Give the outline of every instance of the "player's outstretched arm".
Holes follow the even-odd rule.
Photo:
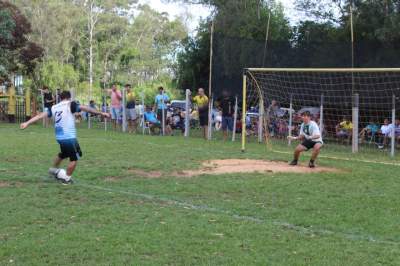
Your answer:
[[[25,129],[32,124],[48,116],[48,113],[47,112],[43,112],[39,114],[27,121],[28,122],[22,123],[20,125],[20,129]]]
[[[305,139],[305,136],[304,135],[300,135],[298,136],[288,136],[287,138],[290,140],[300,140],[301,141]]]
[[[101,112],[97,110],[87,106],[80,106],[80,110],[93,114],[97,115],[101,115],[101,116],[109,118],[110,116],[110,114],[105,112]]]

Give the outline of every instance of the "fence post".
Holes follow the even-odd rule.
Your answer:
[[[232,135],[232,139],[233,143],[235,141],[236,133],[236,126],[238,114],[238,96],[235,97],[234,115],[233,131]]]
[[[391,142],[391,156],[394,157],[395,155],[396,137],[396,133],[395,131],[396,127],[395,123],[396,119],[396,104],[395,106],[396,97],[394,94],[392,97],[392,117]]]
[[[141,96],[141,103],[142,107],[141,114],[142,132],[143,136],[145,133],[145,117],[144,117],[146,106],[145,108],[144,101],[144,94],[142,91]]]
[[[322,93],[321,97],[320,110],[320,121],[319,125],[321,136],[322,138],[324,128],[323,127],[323,121],[324,115],[323,117],[324,109],[324,96]]]
[[[126,87],[122,88],[122,131],[125,132],[126,132],[127,128],[126,111]]]
[[[211,97],[210,95],[211,99],[209,102],[209,106],[208,121],[208,140],[211,140],[212,138],[212,118],[213,106],[214,100],[212,96]]]
[[[23,118],[27,120],[31,118],[31,92],[30,88],[27,88],[25,91],[25,118]]]
[[[191,92],[188,88],[186,91],[185,106],[185,128],[184,135],[185,137],[189,137],[190,123],[190,98]]]
[[[42,112],[46,111],[45,110],[44,99],[44,95],[43,90],[41,90],[41,94],[42,108]],[[48,118],[44,118],[42,119],[43,127],[46,127],[46,119]]]
[[[293,96],[291,93],[290,98],[289,115],[289,124],[288,137],[289,135],[288,142],[288,146],[291,146],[291,138],[289,137],[292,137],[293,118],[293,111],[292,113],[293,107]]]
[[[104,94],[102,98],[102,111],[108,113],[107,102],[106,94]],[[104,117],[104,130],[106,133],[107,129],[107,117]]]
[[[352,139],[352,152],[354,153],[358,153],[359,148],[358,145],[358,140],[359,120],[359,94],[354,94],[352,113],[352,122],[353,126]]]
[[[164,97],[165,93],[164,95],[164,89],[162,92],[162,101],[161,99],[162,106],[161,110],[162,116],[162,136],[165,136],[165,111],[163,110],[166,110],[165,105]]]
[[[262,96],[259,101],[259,113],[258,130],[258,142],[261,143],[262,143],[263,139],[263,126],[264,108],[264,102]]]

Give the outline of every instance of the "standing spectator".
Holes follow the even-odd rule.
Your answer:
[[[267,109],[267,116],[266,116],[269,121],[269,125],[270,135],[273,136],[277,135],[279,130],[278,125],[278,115],[280,112],[280,107],[277,101],[276,100],[272,100],[270,105]]]
[[[56,98],[55,96],[56,104],[57,104],[61,101],[60,96],[60,92],[61,94],[60,89],[56,89]]]
[[[127,103],[126,104],[126,108],[128,123],[128,132],[131,133],[135,132],[136,130],[136,124],[137,116],[135,106],[136,108],[136,98],[135,93],[131,90],[131,86],[130,84],[126,84],[125,86],[126,92],[127,93],[126,96]]]
[[[228,91],[224,90],[222,99],[220,101],[220,108],[222,112],[222,123],[223,137],[224,141],[226,141],[228,137],[228,130],[232,132],[233,130],[233,122],[234,104],[232,99],[229,95]]]
[[[204,90],[203,88],[199,88],[198,91],[198,95],[193,98],[193,101],[197,106],[199,117],[200,127],[202,127],[203,131],[203,136],[206,140],[207,138],[208,126],[208,122],[209,110],[208,112],[209,106],[209,100],[207,96],[205,95]]]
[[[97,108],[96,104],[94,100],[90,100],[89,105],[89,107],[95,110],[97,110]],[[84,113],[86,119],[89,120],[89,115],[90,117],[94,116],[94,115],[87,112]]]
[[[161,86],[157,89],[159,90],[159,94],[155,96],[155,108],[153,109],[157,110],[157,119],[166,125],[165,124],[167,117],[167,104],[169,101],[170,100],[168,96],[165,92],[163,87]],[[164,117],[164,122],[163,119],[163,115]]]
[[[47,86],[44,86],[42,90],[44,102],[44,112],[48,113],[47,112],[51,109],[54,104],[55,100],[54,96]],[[45,126],[48,127],[50,119],[46,117],[45,120]]]
[[[113,84],[111,89],[108,89],[107,91],[111,97],[111,107],[110,112],[111,110],[111,116],[113,128],[115,131],[117,128],[119,118],[120,119],[122,112],[122,105],[121,103],[122,99],[122,95],[120,91],[118,89],[116,85],[117,84]]]

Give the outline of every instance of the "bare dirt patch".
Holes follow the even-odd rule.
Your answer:
[[[123,178],[119,176],[105,176],[107,177],[103,177],[103,180],[108,182],[112,182],[117,181]]]
[[[299,173],[311,173],[334,172],[340,172],[336,169],[316,166],[318,167],[312,169],[304,165],[292,166],[285,162],[271,161],[256,160],[242,159],[226,159],[224,160],[215,160],[204,162],[201,169],[197,170],[189,170],[178,173],[178,176],[184,176],[189,177],[201,175],[206,174],[214,175],[232,173]]]
[[[146,178],[159,178],[163,176],[162,172],[158,171],[145,171],[140,169],[130,168],[127,172],[134,175]]]
[[[21,187],[22,185],[22,183],[20,182],[12,182],[4,181],[0,181],[0,188],[18,187]]]
[[[141,169],[131,168],[127,170],[127,173],[139,177],[152,179],[152,178],[175,177],[192,177],[202,175],[215,175],[235,173],[297,173],[301,174],[308,173],[312,173],[341,172],[337,169],[317,166],[316,168],[312,169],[305,165],[291,166],[286,162],[272,161],[241,159],[226,159],[222,160],[214,160],[203,162],[203,163],[200,169],[192,170],[182,170],[165,173],[158,171],[146,171]],[[105,181],[116,181],[124,177],[106,177]]]

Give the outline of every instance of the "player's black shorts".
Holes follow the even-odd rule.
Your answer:
[[[199,120],[200,126],[208,126],[208,109],[201,111],[199,111]]]
[[[80,157],[82,157],[82,152],[79,145],[78,141],[75,139],[68,139],[66,140],[58,140],[58,142],[60,146],[61,152],[58,154],[59,158],[63,159],[68,158],[71,160],[69,161],[75,161],[79,160]]]
[[[300,144],[305,147],[306,147],[307,150],[309,150],[313,148],[314,148],[315,145],[319,143],[319,144],[323,144],[322,143],[318,141],[319,142],[314,142],[316,141],[305,139],[307,140],[305,140]]]

